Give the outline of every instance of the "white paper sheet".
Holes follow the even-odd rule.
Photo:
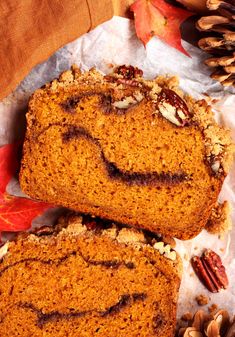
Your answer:
[[[13,94],[0,103],[0,145],[12,142],[23,129],[24,119],[28,98],[33,91],[40,86],[58,76],[62,71],[68,69],[74,62],[84,70],[94,67],[105,73],[110,72],[110,64],[131,64],[142,69],[146,78],[152,78],[159,74],[179,75],[181,88],[196,98],[201,98],[203,93],[207,93],[219,100],[214,107],[217,120],[232,129],[233,138],[235,141],[235,90],[231,88],[224,89],[220,84],[211,80],[209,76],[209,69],[202,64],[207,55],[187,42],[183,42],[184,47],[193,58],[189,58],[170,47],[155,37],[149,42],[146,49],[136,37],[133,22],[125,18],[115,17],[113,19],[101,25],[94,30],[59,50],[45,62],[35,67],[19,86]],[[178,311],[178,316],[188,311],[196,310],[197,306],[195,295],[204,294],[211,298],[210,304],[215,303],[228,310],[231,314],[235,312],[235,226],[233,230],[222,239],[215,235],[211,235],[204,231],[194,239],[186,242],[177,240],[177,250],[183,259],[184,271],[180,292]],[[193,254],[199,255],[206,248],[211,248],[221,256],[226,266],[230,282],[229,289],[218,294],[210,294],[199,281],[191,268],[190,259]],[[220,196],[221,200],[229,200],[233,207],[233,223],[235,223],[235,165],[227,178]],[[14,192],[18,191],[18,186],[13,182],[9,188]],[[40,218],[39,223],[45,222],[45,218]]]

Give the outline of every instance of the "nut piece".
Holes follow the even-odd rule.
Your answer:
[[[161,241],[162,242],[156,242],[153,246],[154,249],[158,250],[160,254],[165,256],[167,258],[173,261],[175,261],[177,257],[176,253],[171,247],[169,244],[165,245],[165,243]]]
[[[177,256],[175,251],[170,251],[172,252],[166,253],[164,255],[165,257],[173,261],[175,261]]]
[[[133,96],[122,97],[124,98],[122,100],[113,102],[112,104],[115,108],[120,109],[127,109],[134,106],[143,100],[144,96],[139,92],[135,93],[134,92]]]
[[[119,67],[115,68],[114,73],[118,74],[119,75],[123,78],[129,80],[134,79],[132,78],[142,77],[143,73],[144,72],[140,69],[136,67],[130,66],[132,65],[126,66],[127,65],[123,65],[121,66],[117,66]]]
[[[188,108],[186,104],[173,90],[167,89],[162,89],[161,93],[159,95],[157,103],[157,107],[162,116],[166,118],[167,120],[176,125],[182,127],[190,124],[190,114]]]
[[[228,285],[228,280],[225,269],[220,258],[216,253],[209,249],[207,249],[200,258],[196,256],[192,258],[192,265],[197,275],[201,281],[207,288],[210,291],[214,293],[218,292],[222,289],[226,289]]]
[[[209,300],[207,296],[201,294],[201,295],[196,296],[196,298],[195,298],[199,306],[203,306],[208,304]]]
[[[0,248],[0,259],[1,261],[3,257],[7,254],[9,246],[9,242],[7,242],[2,246]]]
[[[123,66],[116,67],[113,72],[112,74],[107,75],[104,77],[106,81],[114,83],[123,84],[129,86],[138,87],[142,87],[142,83],[138,79],[143,76],[143,71],[137,68],[137,67],[122,65]]]
[[[199,257],[195,256],[196,257],[193,257],[191,262],[195,272],[200,280],[206,287],[209,291],[214,292],[212,293],[217,292],[215,286],[211,280],[203,264],[201,259]]]
[[[219,171],[220,167],[220,162],[221,161],[217,160],[216,161],[212,163],[211,167],[214,173],[217,173]]]
[[[228,286],[228,279],[226,273],[225,268],[222,263],[220,256],[211,250],[209,249],[205,251],[203,255],[203,262],[205,262],[204,265],[208,267],[207,268],[215,278],[218,282],[219,286],[220,284],[221,289],[226,289]]]

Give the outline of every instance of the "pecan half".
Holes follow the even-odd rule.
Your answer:
[[[115,68],[112,74],[107,75],[104,77],[106,81],[119,84],[123,84],[127,86],[136,87],[142,87],[142,86],[141,80],[140,82],[138,78],[143,76],[143,71],[136,67],[123,65]]]
[[[189,125],[191,117],[190,113],[186,104],[181,97],[172,90],[168,89],[162,89],[162,90],[159,95],[157,103],[157,107],[162,116],[169,120],[172,123],[178,126],[182,126]]]
[[[201,257],[196,256],[192,258],[192,265],[197,275],[201,281],[207,288],[210,291],[214,293],[218,292],[222,289],[226,289],[228,285],[228,279],[226,273],[225,268],[222,263],[221,258],[212,250],[209,249],[205,251]]]

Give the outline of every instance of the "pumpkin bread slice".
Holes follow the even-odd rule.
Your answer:
[[[111,224],[107,225],[98,224],[93,220],[84,222],[80,216],[72,216],[61,220],[59,225],[55,229],[49,228],[41,228],[34,233],[21,235],[13,242],[8,243],[1,248],[0,277],[0,291],[1,295],[0,308],[0,337],[30,336],[39,337],[45,336],[50,337],[64,336],[71,337],[100,336],[105,337],[146,336],[172,337],[175,330],[176,308],[182,268],[180,258],[170,246],[158,241],[139,230],[119,227]]]
[[[24,145],[20,176],[21,189],[33,199],[41,200],[137,227],[183,239],[189,239],[198,234],[206,224],[213,208],[232,159],[232,146],[229,132],[216,124],[210,108],[205,101],[196,101],[182,93],[178,88],[176,79],[159,77],[151,81],[143,80],[141,70],[132,67],[119,66],[114,73],[107,76],[102,75],[94,69],[84,73],[75,68],[62,74],[59,79],[36,91],[31,98],[27,115],[27,130]]]

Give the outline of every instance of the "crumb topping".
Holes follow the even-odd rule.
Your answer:
[[[58,80],[55,80],[45,86],[47,90],[55,91],[59,88],[63,88],[69,86],[75,86],[82,83],[95,88],[98,84],[114,90],[126,90],[128,86],[138,88],[134,97],[128,96],[115,103],[117,107],[121,109],[139,102],[143,100],[143,94],[155,103],[158,102],[159,96],[164,89],[170,89],[186,104],[191,114],[190,119],[194,123],[200,128],[204,136],[205,148],[205,158],[211,168],[214,175],[218,177],[223,176],[227,174],[232,162],[235,149],[231,139],[230,131],[216,124],[211,108],[204,100],[195,101],[192,97],[185,95],[178,87],[178,81],[177,77],[173,77],[169,78],[162,76],[157,77],[153,80],[145,80],[142,76],[142,72],[136,68],[129,66],[120,66],[111,74],[104,76],[94,68],[83,73],[78,68],[74,64],[71,69],[61,74]],[[160,107],[156,107],[156,114],[161,113],[163,117],[168,119],[172,123],[180,127],[186,124],[180,122],[186,120],[185,110],[181,111],[167,101],[161,102]]]
[[[228,201],[224,201],[223,203],[217,203],[213,209],[212,210],[211,215],[208,221],[205,229],[209,232],[209,233],[214,234],[224,233],[230,230],[231,230],[232,226],[231,213],[231,207]]]
[[[90,227],[83,223],[83,216],[72,215],[68,217],[62,216],[59,220],[57,225],[49,232],[42,237],[40,233],[40,228],[35,230],[29,234],[28,232],[25,237],[30,241],[43,242],[48,240],[53,236],[61,237],[62,239],[65,235],[74,236],[85,234],[88,236],[92,236],[94,231],[95,231],[97,235],[107,236],[113,240],[115,240],[119,243],[122,243],[128,245],[132,245],[138,249],[145,247],[156,250],[162,255],[169,260],[173,261],[177,261],[177,254],[169,244],[161,241],[157,242],[155,240],[151,241],[147,238],[142,230],[138,230],[133,228],[125,228],[127,227],[120,228],[115,224],[108,228],[102,227],[98,224],[94,229],[88,228]],[[7,254],[8,250],[10,244],[14,244],[14,240],[13,242],[8,242],[0,248],[0,260]]]

